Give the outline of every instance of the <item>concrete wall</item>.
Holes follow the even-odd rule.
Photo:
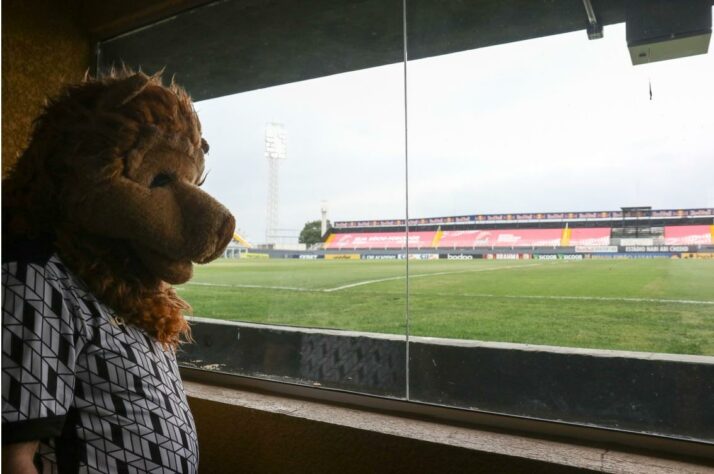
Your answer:
[[[504,473],[527,472],[531,474],[593,472],[585,470],[493,454],[487,454],[460,448],[433,444],[420,441],[291,417],[285,414],[269,413],[198,398],[189,398],[197,426],[200,449],[199,472],[216,474],[238,472],[259,473],[338,473],[342,474],[359,473]]]
[[[90,64],[90,41],[80,22],[81,1],[77,0],[8,0],[2,2],[2,171],[3,177],[27,144],[33,119],[38,115],[45,99],[57,93],[63,83],[79,81]]]
[[[411,336],[410,341],[410,400],[447,406],[478,409],[483,411],[639,432],[649,432],[676,437],[709,440],[714,438],[714,364],[711,357],[558,347]],[[269,374],[273,380],[351,391],[373,395],[406,398],[406,344],[403,336],[360,332],[272,326],[191,317],[194,344],[184,346],[178,355],[179,361],[188,366],[251,376]]]

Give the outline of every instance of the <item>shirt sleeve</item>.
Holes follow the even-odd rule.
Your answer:
[[[81,341],[78,335],[72,309],[64,297],[61,280],[49,271],[46,265],[23,262],[11,262],[2,264],[2,443],[7,444],[52,438],[61,434],[68,411],[73,402],[74,394],[76,357],[80,349]]]

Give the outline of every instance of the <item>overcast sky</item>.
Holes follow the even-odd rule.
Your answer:
[[[411,218],[485,213],[614,210],[627,205],[650,205],[656,208],[714,207],[714,54],[710,54],[632,67],[627,49],[624,24],[605,27],[605,39],[589,41],[584,31],[408,62],[409,210]],[[280,228],[300,230],[306,221],[319,219],[322,199],[326,201],[332,221],[398,218],[405,217],[404,71],[401,63],[203,101],[196,105],[211,150],[206,163],[210,173],[204,188],[224,202],[237,217],[238,226],[251,242],[264,242],[267,197],[268,163],[264,156],[264,131],[267,122],[283,122],[287,133],[287,158],[280,166]]]

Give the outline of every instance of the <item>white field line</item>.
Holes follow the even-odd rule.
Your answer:
[[[714,301],[710,300],[663,299],[653,298],[619,297],[577,296],[555,295],[503,295],[475,293],[464,293],[456,295],[443,293],[445,294],[431,294],[434,296],[457,296],[470,297],[493,298],[516,299],[532,299],[555,300],[572,300],[581,301],[585,300],[598,301],[646,302],[651,303],[669,303],[682,304],[705,305],[714,305]]]
[[[675,299],[645,298],[628,297],[586,296],[548,295],[506,295],[479,293],[431,293],[430,296],[449,297],[458,296],[462,297],[520,299],[559,300],[590,301],[614,301],[640,303],[663,303],[701,305],[714,305],[714,300],[697,300]],[[402,276],[360,282],[335,288],[321,289],[279,286],[274,286],[208,283],[204,282],[188,282],[184,284],[216,287],[239,288],[270,289],[304,292],[319,292],[327,293],[363,285],[405,278]],[[477,270],[470,270],[466,271],[442,272],[436,273],[411,275],[414,278],[445,274],[472,272]],[[500,268],[483,269],[477,271],[490,271],[505,268],[517,268],[515,267],[498,267]],[[180,290],[181,286],[173,287]]]
[[[466,270],[439,272],[416,274],[410,275],[409,278],[416,278],[445,275],[450,274],[469,273],[500,270],[505,269],[521,268],[537,266],[542,264],[536,263],[537,264],[514,265],[491,268],[483,268]],[[324,292],[333,292],[370,284],[396,280],[405,279],[406,275],[401,276],[379,279],[362,281],[333,288],[325,289],[321,290]]]
[[[322,292],[329,293],[355,287],[388,281],[405,279],[407,275],[383,278],[381,279],[367,280],[354,283],[333,288],[324,288],[326,289],[280,286],[240,284],[228,284],[214,283],[191,281],[184,284],[190,285],[231,288],[243,288],[266,289],[285,290],[303,292]],[[489,271],[537,266],[542,264],[538,263],[536,264],[513,265],[490,268],[484,268],[442,272],[426,273],[410,275],[410,278],[416,278],[445,275],[450,274],[467,273]],[[181,290],[180,286],[175,288]]]

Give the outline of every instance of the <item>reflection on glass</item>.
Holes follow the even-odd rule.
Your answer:
[[[228,252],[231,257],[197,269],[193,281],[180,288],[198,316],[301,326],[403,333],[405,263],[396,261],[363,266],[353,248],[324,255],[321,231],[323,214],[329,227],[332,216],[358,219],[367,213],[380,219],[404,214],[403,149],[402,68],[388,66],[202,101],[197,106],[205,137],[212,148],[208,158],[209,175],[204,188],[227,205],[237,217],[237,236]],[[389,279],[383,283],[366,284],[376,278]],[[300,242],[301,233],[309,242]]]

